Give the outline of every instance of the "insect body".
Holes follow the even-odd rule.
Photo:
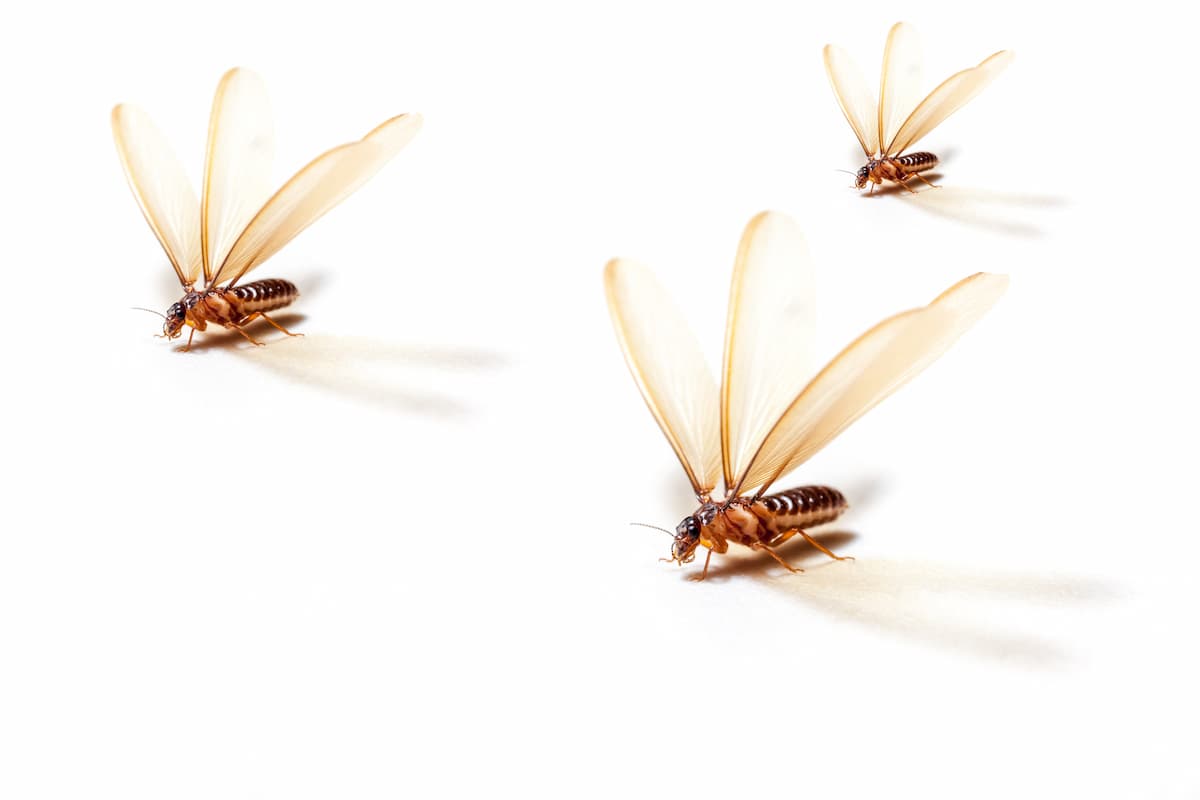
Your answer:
[[[645,267],[625,259],[612,260],[605,268],[605,286],[610,313],[627,362],[643,396],[691,482],[700,507],[676,527],[670,561],[691,562],[699,546],[707,548],[703,579],[713,552],[725,553],[730,542],[765,552],[791,570],[775,548],[797,534],[833,558],[839,558],[807,534],[809,528],[835,520],[847,507],[845,498],[835,489],[813,485],[767,495],[770,486],[819,451],[853,422],[933,362],[992,306],[1007,287],[1007,277],[980,273],[962,280],[926,306],[892,316],[860,336],[824,367],[815,371],[812,350],[814,335],[813,270],[803,239],[791,219],[768,211],[751,220],[740,244],[732,281],[720,388],[714,381],[689,326]],[[723,479],[724,492],[715,498],[717,480]]]
[[[874,185],[882,183],[885,179],[908,187],[906,181],[913,177],[917,177],[924,181],[919,175],[920,172],[932,169],[938,165],[938,158],[933,153],[919,152],[894,158],[884,157],[877,159],[873,158],[856,173],[855,187],[860,189],[865,187],[868,182],[872,183],[872,191]]]
[[[831,557],[841,559],[806,533],[806,529],[834,521],[849,507],[840,491],[825,486],[805,486],[753,500],[736,498],[723,505],[711,502],[704,503],[695,514],[684,519],[676,529],[676,539],[672,549],[672,561],[687,563],[693,560],[696,548],[702,544],[711,552],[726,553],[730,541],[754,549],[760,549],[775,557],[788,569],[793,568],[778,557],[773,548],[799,534]]]
[[[871,191],[886,179],[914,191],[907,181],[914,177],[929,184],[919,173],[933,168],[939,162],[935,154],[924,152],[901,155],[909,148],[986,87],[1012,60],[1012,52],[999,51],[975,67],[954,74],[918,102],[921,62],[915,31],[906,23],[898,23],[892,27],[885,47],[878,104],[874,105],[861,75],[842,49],[828,44],[824,50],[825,66],[837,100],[869,161],[855,173],[855,188],[862,189],[871,183]]]
[[[293,335],[265,314],[291,304],[299,295],[298,289],[290,282],[278,279],[267,279],[226,289],[218,287],[207,291],[190,290],[183,299],[168,309],[164,326],[164,337],[176,338],[185,324],[196,330],[205,331],[209,322],[239,331],[254,344],[260,344],[243,329],[259,316],[288,335]]]
[[[201,202],[161,134],[143,111],[131,105],[118,105],[112,111],[112,126],[117,149],[131,188],[147,220],[167,254],[185,293],[167,312],[162,335],[174,339],[190,326],[187,350],[196,330],[205,330],[209,322],[235,330],[257,345],[244,326],[260,317],[283,332],[293,336],[266,314],[292,303],[300,294],[291,282],[267,279],[238,286],[238,281],[361,186],[414,137],[422,124],[419,114],[401,115],[385,121],[358,141],[336,147],[315,158],[271,194],[270,173],[274,138],[265,88],[254,74],[244,69],[232,69],[220,81],[211,113]]]

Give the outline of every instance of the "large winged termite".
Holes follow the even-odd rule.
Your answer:
[[[749,222],[738,250],[731,287],[721,381],[719,389],[686,322],[645,266],[620,258],[607,263],[604,278],[609,309],[626,360],[646,402],[687,473],[700,507],[677,526],[670,561],[690,562],[700,544],[707,548],[703,579],[713,552],[725,553],[730,542],[765,552],[792,570],[774,548],[798,534],[831,557],[839,558],[808,535],[807,528],[834,520],[847,508],[845,497],[835,489],[813,485],[767,495],[770,486],[811,457],[856,420],[939,357],[996,302],[1007,286],[1007,277],[979,272],[955,284],[926,306],[895,315],[873,327],[841,351],[830,363],[815,373],[812,349],[814,327],[813,270],[804,241],[794,222],[779,213],[765,212]],[[725,488],[721,496],[713,495],[720,477]]]
[[[420,114],[405,114],[387,120],[358,141],[335,147],[312,160],[271,195],[270,175],[274,138],[265,88],[256,74],[238,67],[227,72],[219,82],[211,113],[200,203],[178,160],[148,116],[136,106],[125,104],[114,107],[111,118],[116,145],[127,179],[146,219],[165,250],[185,293],[183,298],[168,309],[162,335],[175,339],[186,324],[191,328],[186,350],[196,330],[205,330],[208,322],[235,330],[254,343],[244,326],[259,317],[292,336],[266,314],[288,305],[300,295],[289,281],[271,279],[238,285],[238,281],[361,186],[414,137],[421,125]],[[195,287],[202,274],[203,286]]]
[[[920,173],[936,167],[939,158],[930,152],[904,153],[985,88],[1014,59],[1011,51],[999,51],[976,66],[953,74],[920,101],[921,59],[916,34],[912,26],[902,22],[891,27],[884,52],[878,104],[874,104],[864,79],[847,54],[839,46],[825,45],[824,63],[837,100],[867,157],[867,163],[855,173],[855,188],[862,189],[870,182],[872,189],[886,179],[914,191],[907,182],[914,177],[929,183]]]

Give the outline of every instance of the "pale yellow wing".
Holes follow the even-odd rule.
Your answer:
[[[646,403],[678,457],[697,495],[706,497],[716,485],[720,468],[720,445],[718,427],[718,394],[716,385],[697,341],[684,318],[647,268],[632,260],[614,259],[605,266],[604,281],[608,306],[625,359]]]
[[[231,248],[227,257],[212,279],[212,283],[234,282],[271,256],[307,227],[355,191],[403,148],[417,133],[421,124],[420,114],[407,114],[390,119],[367,134],[362,140],[333,148],[315,159],[299,171],[278,190],[254,217]]]
[[[992,307],[1008,286],[1007,276],[978,273],[954,285],[927,306],[902,313],[880,323],[847,347],[807,385],[774,427],[739,482],[739,491],[744,493],[758,486],[762,495],[773,482],[814,455],[852,423],[927,367]]]
[[[730,293],[721,386],[721,435],[725,488],[732,488],[735,476],[743,474],[762,441],[814,373],[813,345],[816,319],[814,270],[804,238],[795,222],[785,215],[768,211],[754,217],[745,229],[736,258]]]
[[[878,112],[878,152],[883,153],[886,143],[890,142],[903,122],[921,100],[922,62],[919,40],[914,28],[907,23],[901,22],[894,25],[890,30],[885,47],[881,73]]]
[[[114,107],[111,116],[111,124],[118,153],[130,187],[146,219],[165,251],[182,285],[186,287],[196,282],[201,266],[201,256],[198,202],[190,182],[166,141],[145,112],[135,106],[124,104]]]
[[[847,121],[853,130],[868,159],[876,153],[879,140],[876,109],[872,96],[861,73],[845,51],[836,45],[826,45],[823,51],[824,63],[836,99]]]
[[[897,155],[907,150],[985,88],[1014,58],[1012,51],[999,51],[976,66],[954,74],[935,89],[914,109],[886,148],[885,155]]]
[[[274,136],[269,104],[265,88],[260,78],[246,69],[236,68],[227,72],[220,81],[214,98],[210,119],[202,196],[201,221],[203,268],[206,281],[210,281],[236,240],[270,195],[270,174],[274,151]]]

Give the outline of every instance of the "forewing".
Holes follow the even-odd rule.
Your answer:
[[[718,426],[718,394],[716,385],[699,346],[686,321],[647,268],[636,262],[617,258],[606,265],[604,279],[608,306],[626,361],[646,403],[678,457],[697,495],[709,495],[715,486],[720,468],[720,444]]]
[[[362,140],[333,148],[315,159],[299,171],[280,188],[254,217],[230,250],[224,262],[212,279],[213,283],[233,282],[271,256],[307,227],[351,194],[371,177],[409,142],[421,127],[421,117],[417,114],[407,114],[390,119],[367,134]]]
[[[907,150],[980,92],[1011,62],[1014,57],[1012,51],[1001,51],[994,54],[975,67],[964,70],[953,75],[931,92],[911,113],[887,147],[886,154],[897,155]]]
[[[203,265],[206,281],[210,281],[243,230],[271,194],[270,174],[274,150],[274,136],[268,99],[264,85],[259,77],[246,69],[237,68],[226,72],[217,88],[210,118],[201,210]]]
[[[854,132],[868,159],[877,152],[878,134],[876,108],[861,72],[842,48],[834,45],[826,45],[823,52],[826,70],[837,101],[844,115]]]
[[[146,219],[165,251],[182,285],[188,286],[194,283],[200,271],[201,261],[198,202],[190,182],[166,141],[145,112],[135,106],[122,104],[112,110],[111,121],[116,147],[130,187]]]
[[[721,432],[725,487],[733,488],[735,476],[742,474],[765,437],[813,374],[813,344],[816,318],[814,269],[804,239],[795,222],[783,214],[764,212],[750,221],[742,237],[734,269],[729,302],[721,390]]]
[[[885,145],[892,140],[905,118],[913,111],[921,98],[922,63],[919,40],[914,28],[909,24],[901,22],[894,25],[889,33],[885,48],[881,73],[878,112],[879,152],[883,154]]]
[[[741,481],[743,492],[758,486],[760,494],[777,479],[810,458],[856,420],[927,367],[941,355],[995,303],[1008,286],[1007,276],[978,273],[951,287],[928,306],[899,314],[880,323],[847,347],[809,383],[772,430]]]

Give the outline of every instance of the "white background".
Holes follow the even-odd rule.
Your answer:
[[[1194,88],[1193,28],[1153,2],[1119,13],[1016,0],[979,8],[960,3],[543,3],[109,3],[7,10],[0,36],[3,96],[4,531],[0,543],[0,786],[3,797],[246,798],[450,796],[1197,797],[1196,492]],[[710,580],[661,562],[670,540],[629,521],[672,527],[694,507],[683,474],[636,393],[611,334],[599,276],[607,258],[625,254],[652,264],[717,361],[732,259],[744,223],[764,207],[791,213],[806,231],[818,266],[821,354],[978,269],[1010,273],[1010,292],[944,359],[850,430],[786,482],[838,485],[854,506],[824,539],[857,562],[834,564],[797,541],[784,549],[804,576],[743,553],[715,560]],[[256,275],[293,279],[305,294],[284,321],[307,336],[255,349],[229,334],[202,336],[191,354],[153,336],[161,321],[129,306],[167,307],[180,293],[124,182],[107,128],[110,106],[128,100],[148,109],[198,179],[212,90],[231,65],[259,70],[274,99],[280,180],[315,154],[405,110],[425,113],[421,135],[358,194],[287,247]],[[828,40],[846,45],[873,83],[888,26],[903,17],[922,33],[929,85],[1003,47],[1018,52],[1012,68],[920,145],[944,156],[941,195],[864,197],[846,187],[862,156],[829,91],[819,53]]]

